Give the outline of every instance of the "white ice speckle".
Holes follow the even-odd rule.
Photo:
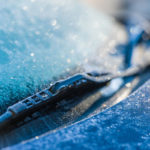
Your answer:
[[[35,139],[39,139],[39,136],[36,136]]]
[[[71,63],[71,60],[69,59],[67,59],[67,63]]]
[[[66,68],[66,71],[69,72],[70,70],[70,68]]]
[[[57,20],[53,20],[51,23],[52,26],[56,26],[57,22]]]
[[[33,57],[35,54],[33,53],[29,53],[31,54],[29,55]]]
[[[74,54],[74,50],[73,49],[69,52],[72,54]]]
[[[129,88],[131,87],[131,83],[127,83],[125,86]]]
[[[134,27],[133,26],[130,30],[131,33],[134,34],[138,34],[141,30],[142,29],[138,26]]]
[[[75,34],[74,33],[71,37],[72,40],[76,40],[78,37],[79,36]]]
[[[31,2],[35,2],[35,0],[31,0]]]
[[[23,6],[22,8],[24,11],[28,10],[28,7],[27,6]]]
[[[40,35],[40,32],[38,31],[35,32],[36,35]]]
[[[86,63],[88,63],[88,59],[87,58],[83,61]]]

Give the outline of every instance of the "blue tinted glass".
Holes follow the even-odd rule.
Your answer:
[[[32,94],[43,87],[43,85],[48,85],[52,79],[66,73],[70,73],[74,67],[81,69],[85,63],[87,63],[89,59],[95,55],[95,51],[109,40],[110,36],[112,36],[117,29],[112,20],[110,20],[105,16],[94,11],[81,3],[70,0],[28,0],[24,1],[8,0],[7,3],[3,1],[0,2],[0,76],[0,111],[3,111],[7,106]]]

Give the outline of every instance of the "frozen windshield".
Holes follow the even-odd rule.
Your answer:
[[[27,0],[25,1],[9,0],[7,2],[3,1],[0,2],[0,79],[0,112],[3,112],[5,108],[13,103],[34,93],[50,83],[55,78],[60,78],[60,75],[64,75],[76,70],[81,71],[83,68],[83,64],[86,64],[98,55],[98,60],[102,68],[107,66],[108,69],[112,64],[108,62],[109,58],[103,63],[105,59],[104,57],[108,51],[96,51],[104,48],[110,50],[112,46],[114,46],[116,42],[115,40],[120,38],[122,33],[113,20],[97,12],[77,1],[65,0]],[[113,38],[113,39],[108,45],[107,42]],[[117,61],[121,61],[118,58]]]

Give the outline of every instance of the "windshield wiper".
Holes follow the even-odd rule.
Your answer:
[[[74,96],[78,94],[78,93],[82,93],[98,88],[102,88],[106,86],[110,81],[116,78],[124,78],[136,76],[140,74],[147,69],[150,65],[150,64],[147,64],[143,66],[132,67],[123,72],[118,73],[114,75],[110,73],[99,73],[95,72],[89,73],[85,73],[77,74],[71,77],[64,80],[59,81],[55,83],[48,88],[45,89],[40,92],[21,101],[9,107],[8,108],[6,112],[2,115],[0,117],[0,129],[2,129],[8,126],[12,123],[14,123],[23,117],[27,116],[34,117],[34,113],[45,105],[54,103],[61,100],[61,99],[66,98],[71,95]]]

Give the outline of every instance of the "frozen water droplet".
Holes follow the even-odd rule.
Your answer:
[[[67,68],[66,71],[69,72],[70,70],[70,68]]]
[[[35,0],[31,0],[31,2],[35,2]]]
[[[69,52],[72,54],[74,54],[74,50],[73,49]]]
[[[131,83],[128,83],[127,82],[126,87],[130,88],[131,87]]]
[[[33,53],[29,53],[31,54],[29,55],[33,57],[35,54]]]
[[[87,58],[83,61],[86,63],[88,63],[88,59]]]
[[[27,6],[23,6],[22,8],[24,11],[28,10],[28,7]]]
[[[51,23],[52,26],[56,26],[57,22],[56,20],[53,20]]]
[[[40,35],[40,32],[38,31],[35,32],[36,35]]]
[[[67,63],[71,63],[71,60],[69,59],[67,59]]]
[[[35,139],[39,139],[39,136],[36,136]]]

